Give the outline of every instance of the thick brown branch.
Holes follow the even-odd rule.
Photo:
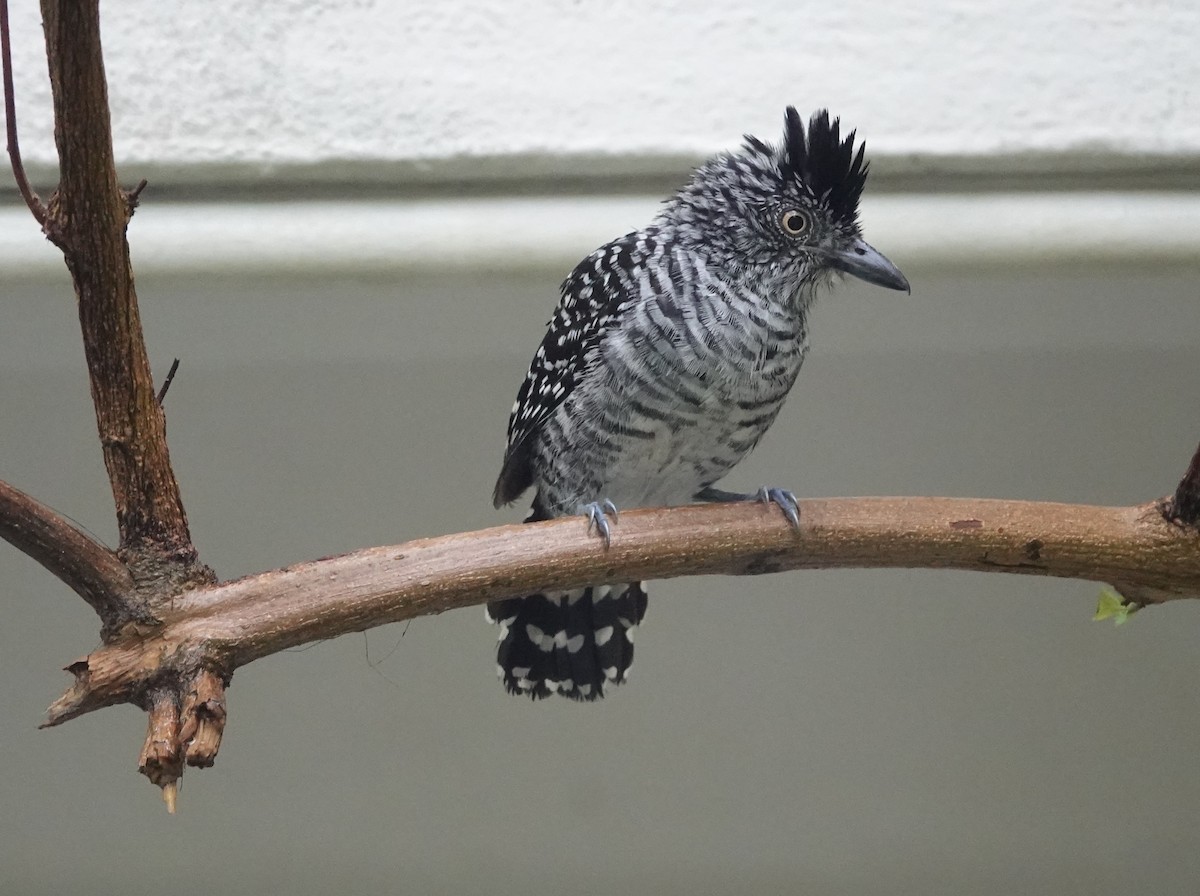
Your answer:
[[[41,564],[70,587],[94,608],[101,618],[104,631],[108,636],[128,621],[152,622],[152,619],[134,620],[128,616],[128,604],[134,589],[134,583],[127,569],[115,553],[55,511],[8,484],[0,480],[0,536]]]
[[[590,582],[654,579],[696,574],[754,574],[806,568],[886,567],[941,568],[1058,576],[1109,582],[1139,604],[1200,596],[1200,535],[1166,523],[1155,504],[1118,508],[1011,501],[934,498],[851,498],[801,501],[801,529],[793,533],[776,508],[754,503],[697,506],[623,513],[607,551],[578,518],[498,528],[370,549],[299,565],[180,595],[159,629],[102,647],[71,667],[77,683],[48,710],[48,726],[105,706],[136,699],[164,673],[190,675],[203,668],[218,669],[227,677],[239,666],[290,647],[408,618],[552,587],[576,587]]]
[[[60,159],[61,182],[49,204],[46,233],[63,251],[74,281],[101,444],[114,495],[120,532],[121,552],[140,579],[140,560],[149,553],[160,567],[164,558],[186,566],[195,558],[187,521],[167,449],[164,419],[156,397],[144,343],[125,231],[132,209],[130,196],[120,188],[115,170],[105,72],[102,58],[97,0],[41,0],[55,115],[55,137]]]
[[[15,98],[11,58],[11,40],[7,0],[0,0],[0,69],[2,73],[4,103],[6,119],[7,148],[10,158],[15,180],[21,195],[39,225],[44,225],[47,213],[45,207],[29,183],[20,154],[16,117]]]

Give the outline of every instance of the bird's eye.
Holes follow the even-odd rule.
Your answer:
[[[800,210],[790,209],[782,213],[780,219],[780,225],[786,234],[793,237],[805,235],[811,229],[812,223],[810,216]]]

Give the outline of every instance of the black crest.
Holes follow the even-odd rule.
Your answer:
[[[858,203],[866,182],[869,165],[864,160],[865,144],[861,144],[855,154],[855,130],[842,140],[839,132],[840,118],[831,119],[827,110],[820,110],[811,117],[806,134],[802,119],[795,108],[788,106],[785,117],[785,135],[779,165],[781,174],[786,180],[794,178],[804,184],[814,197],[829,209],[834,220],[845,225],[853,225],[857,219]]]

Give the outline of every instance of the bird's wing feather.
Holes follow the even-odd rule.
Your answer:
[[[637,231],[601,247],[580,262],[561,286],[561,299],[519,391],[510,416],[506,455],[492,496],[496,507],[514,500],[533,483],[531,450],[534,435],[568,396],[637,292],[632,274],[656,248],[652,235]]]

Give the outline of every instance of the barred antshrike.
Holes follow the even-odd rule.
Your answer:
[[[807,126],[792,107],[787,108],[783,143],[778,148],[749,135],[739,152],[721,154],[701,166],[650,225],[599,248],[578,265],[563,284],[558,306],[511,410],[506,453],[493,496],[496,506],[513,501],[531,486],[536,489],[529,521],[583,513],[607,543],[619,508],[681,504],[697,500],[762,500],[778,504],[792,525],[798,525],[797,501],[786,489],[766,488],[745,496],[711,487],[750,451],[773,422],[808,352],[807,313],[818,290],[842,272],[894,290],[910,289],[899,269],[861,239],[857,208],[869,168],[853,131],[842,140],[837,119],[818,111]],[[556,693],[578,700],[594,700],[625,680],[632,660],[634,632],[647,607],[641,583],[606,583],[590,587],[491,602],[487,615],[500,625],[498,672],[508,692],[540,698]]]

